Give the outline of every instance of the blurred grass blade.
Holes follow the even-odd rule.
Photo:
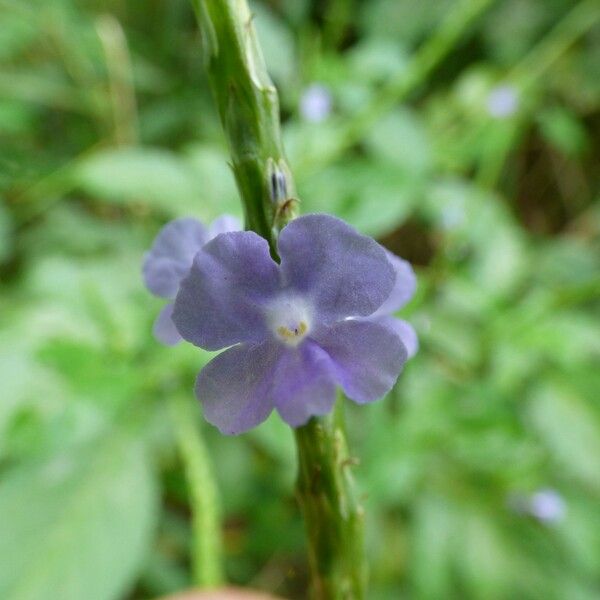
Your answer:
[[[217,490],[208,453],[199,426],[200,412],[192,409],[198,405],[180,397],[174,397],[171,401],[171,413],[182,459],[184,463],[190,494],[194,530],[193,541],[194,545],[192,558],[194,582],[198,587],[215,587],[223,583],[222,545],[220,527],[220,510]]]

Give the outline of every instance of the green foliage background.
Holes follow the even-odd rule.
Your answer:
[[[419,274],[419,294],[403,313],[418,329],[422,346],[389,398],[366,408],[347,407],[351,446],[361,462],[356,471],[367,512],[372,599],[495,598],[594,599],[600,597],[600,212],[600,34],[597,2],[566,0],[496,0],[481,17],[465,21],[460,37],[429,72],[417,53],[439,35],[441,23],[482,0],[367,0],[267,0],[254,3],[255,20],[281,100],[287,148],[304,210],[335,213],[413,262]],[[140,278],[141,258],[161,224],[183,214],[209,220],[224,212],[241,214],[224,141],[202,71],[201,46],[191,8],[185,0],[29,0],[0,0],[0,599],[100,600],[153,598],[191,585],[190,550],[192,542],[188,489],[170,408],[173,398],[192,402],[192,380],[209,355],[191,347],[162,348],[152,339],[150,326],[161,304],[144,290]],[[302,526],[293,495],[295,460],[291,432],[276,418],[240,438],[224,438],[204,422],[196,417],[213,461],[222,500],[227,577],[232,581],[294,598],[305,597],[306,569]],[[567,505],[563,519],[547,524],[515,508],[515,501],[545,487],[558,491]],[[324,123],[307,123],[298,110],[303,90],[316,81],[330,88],[334,111]],[[517,111],[504,119],[490,116],[489,95],[499,85],[511,85],[518,97]],[[412,81],[389,96],[389,81]],[[358,130],[366,110],[372,122]]]

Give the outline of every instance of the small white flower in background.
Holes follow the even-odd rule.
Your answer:
[[[566,504],[563,498],[557,491],[550,489],[543,489],[536,492],[530,497],[529,504],[529,513],[540,521],[548,523],[556,523],[561,521],[564,517],[566,513]]]
[[[489,114],[494,118],[501,119],[510,117],[516,112],[519,106],[519,98],[517,89],[513,86],[507,85],[501,85],[492,89],[489,94],[487,100],[487,109]]]
[[[330,115],[332,107],[332,97],[328,88],[321,84],[312,84],[304,91],[300,100],[300,114],[306,121],[316,123],[322,122]]]

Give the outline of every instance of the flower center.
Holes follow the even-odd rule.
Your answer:
[[[311,325],[310,310],[306,303],[302,299],[290,297],[282,297],[275,302],[267,309],[266,313],[267,321],[276,338],[291,346],[295,346],[299,344],[310,331]]]
[[[304,321],[300,321],[293,329],[289,327],[283,325],[278,327],[276,331],[280,338],[286,341],[290,341],[300,337],[304,336],[308,328]]]

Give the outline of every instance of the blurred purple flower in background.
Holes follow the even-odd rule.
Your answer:
[[[504,84],[496,87],[491,90],[488,96],[487,103],[487,109],[490,115],[494,118],[501,119],[510,117],[516,112],[519,106],[518,90],[513,86]]]
[[[553,524],[562,521],[566,515],[567,507],[565,500],[559,492],[550,488],[544,488],[530,494],[519,493],[512,495],[508,498],[508,506],[515,512],[521,515],[527,515],[533,517],[541,522],[548,524]]]
[[[170,300],[175,298],[181,281],[189,271],[195,254],[209,241],[221,233],[240,230],[242,226],[235,217],[224,215],[215,220],[208,228],[194,218],[180,218],[166,224],[157,235],[149,252],[145,256],[143,266],[143,276],[147,289],[155,295]],[[170,302],[162,309],[154,323],[153,333],[158,340],[167,345],[175,345],[182,340],[171,319],[174,304]]]
[[[322,122],[330,115],[332,107],[332,97],[328,88],[324,85],[315,83],[309,86],[303,93],[300,100],[300,114],[306,121],[316,123]]]
[[[536,492],[530,497],[529,504],[529,510],[530,514],[542,522],[551,523],[556,523],[561,521],[564,517],[566,513],[566,504],[562,496],[556,490],[550,489],[541,489]]]
[[[410,350],[416,350],[416,336],[408,324],[390,317],[390,313],[407,301],[414,291],[414,275],[408,264],[389,253],[371,238],[362,235],[337,218],[326,215],[306,215],[291,222],[281,232],[278,242],[279,265],[271,258],[267,241],[250,231],[223,234],[205,245],[196,255],[188,276],[183,279],[176,298],[173,319],[182,338],[206,350],[224,350],[201,371],[196,382],[196,395],[203,402],[205,418],[225,433],[238,434],[263,422],[275,408],[286,422],[294,427],[304,424],[311,416],[329,413],[335,401],[337,384],[356,403],[371,402],[385,395],[395,383]]]

